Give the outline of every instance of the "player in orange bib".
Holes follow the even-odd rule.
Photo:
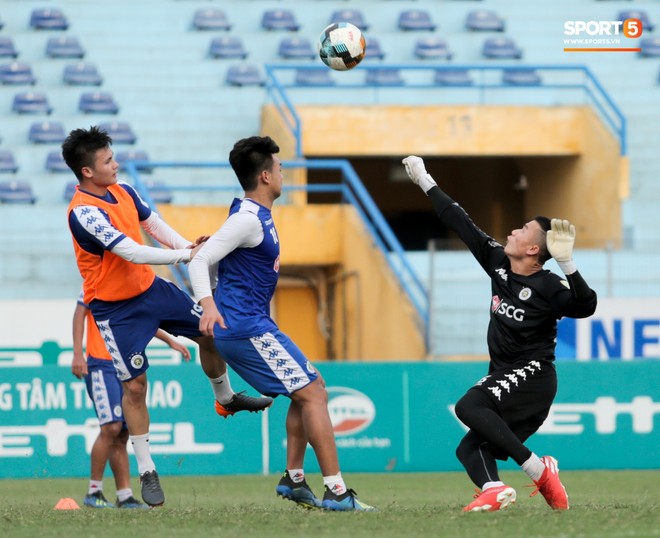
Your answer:
[[[204,237],[192,243],[181,236],[161,219],[139,196],[131,186],[117,181],[118,166],[111,148],[112,140],[106,132],[96,127],[72,130],[62,145],[63,158],[79,182],[67,212],[78,267],[83,279],[83,302],[89,305],[123,388],[123,411],[136,457],[140,476],[142,498],[150,506],[162,505],[165,499],[149,448],[149,415],[146,405],[147,375],[148,361],[145,348],[159,328],[178,336],[185,336],[198,343],[202,368],[211,381],[219,414],[227,416],[241,410],[260,411],[272,404],[272,399],[267,397],[253,398],[231,390],[225,362],[215,348],[212,337],[202,335],[198,329],[202,310],[186,293],[170,282],[156,276],[149,264],[162,265],[189,262],[196,253]],[[144,246],[140,238],[142,230],[169,249]]]

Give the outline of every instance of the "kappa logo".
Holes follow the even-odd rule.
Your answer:
[[[505,269],[501,268],[500,269],[496,269],[495,272],[499,275],[502,280],[507,281],[508,281],[508,275]]]
[[[370,426],[374,420],[376,415],[376,409],[372,400],[364,394],[356,390],[346,387],[328,387],[327,391],[329,399],[328,404],[328,408],[334,432],[338,436],[345,436],[352,435],[364,430]]]

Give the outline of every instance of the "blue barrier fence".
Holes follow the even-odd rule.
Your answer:
[[[314,84],[320,89],[326,88],[326,91],[313,92],[314,98],[322,102],[338,104],[338,90],[351,90],[362,89],[361,95],[369,95],[369,89],[374,103],[381,103],[388,98],[385,92],[392,91],[396,103],[403,104],[401,89],[405,88],[407,95],[414,95],[415,104],[447,104],[448,92],[460,92],[459,98],[453,95],[450,102],[483,105],[497,102],[503,91],[511,95],[509,102],[517,105],[521,104],[519,91],[524,91],[525,103],[552,106],[560,104],[588,104],[594,109],[619,141],[621,155],[627,155],[627,130],[626,119],[617,105],[590,69],[583,65],[478,65],[472,64],[435,66],[425,66],[406,64],[362,64],[352,72],[345,72],[325,83]],[[296,155],[302,156],[302,125],[296,110],[298,98],[295,94],[295,89],[305,89],[308,100],[310,86],[296,83],[295,76],[298,72],[328,70],[324,66],[304,64],[266,64],[265,68],[268,99],[274,104],[286,125],[296,140]],[[449,72],[465,72],[465,82],[455,85],[438,83],[435,75]],[[529,78],[528,82],[508,83],[504,76],[512,71],[537,74],[538,78]],[[401,77],[385,77],[383,83],[368,82],[369,72],[380,72]],[[413,93],[408,90],[420,90]]]

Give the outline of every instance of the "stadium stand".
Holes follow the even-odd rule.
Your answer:
[[[227,71],[226,78],[226,83],[235,86],[262,86],[265,82],[257,66],[249,64],[231,65]]]
[[[640,56],[645,57],[660,57],[660,38],[656,37],[644,37],[640,39]]]
[[[297,31],[300,27],[296,20],[295,14],[291,10],[277,9],[268,9],[263,14],[261,25],[266,30],[278,30]]]
[[[428,37],[426,38],[421,38],[415,42],[414,53],[415,56],[422,59],[428,59],[439,60],[437,59],[449,60],[453,57],[453,53],[450,49],[445,39],[438,37]]]
[[[13,181],[0,182],[0,203],[9,204],[34,204],[37,199],[32,190],[31,186],[27,181],[19,180],[11,180]]]
[[[64,189],[63,198],[64,202],[68,203],[71,200],[75,193],[76,187],[79,183],[76,181],[70,181],[68,182],[67,182]]]
[[[165,204],[173,202],[173,194],[170,188],[162,181],[146,180],[145,185],[150,195],[154,202],[160,204]]]
[[[114,144],[133,144],[138,140],[132,128],[128,122],[124,121],[113,121],[111,122],[102,122],[98,124],[99,128],[107,132],[112,139]]]
[[[482,50],[482,54],[485,58],[492,59],[521,59],[523,54],[522,49],[518,47],[512,38],[498,37],[493,38],[486,38],[483,44]]]
[[[469,12],[466,21],[465,25],[468,30],[475,31],[496,31],[501,32],[505,31],[505,24],[504,19],[499,16],[496,12],[487,10],[475,10]]]
[[[405,82],[398,69],[392,68],[385,68],[381,69],[367,71],[365,83],[377,86],[399,86],[404,84]]]
[[[317,57],[317,52],[308,38],[295,36],[293,37],[283,37],[278,48],[278,55],[284,59],[313,59]]]
[[[19,56],[19,52],[16,49],[13,40],[9,37],[4,36],[0,36],[0,58],[16,58]]]
[[[225,11],[221,9],[207,8],[202,8],[195,12],[192,25],[197,30],[218,30],[227,31],[231,30],[232,26],[228,19]]]
[[[533,86],[542,84],[542,77],[533,69],[524,69],[519,68],[515,69],[504,69],[502,77],[502,82],[506,84],[518,86]]]
[[[364,61],[368,61],[374,59],[382,60],[385,59],[385,53],[381,46],[380,40],[374,37],[370,37],[367,39],[367,53]]]
[[[369,24],[367,23],[362,11],[355,9],[340,9],[332,12],[328,22],[330,24],[338,22],[347,22],[355,26],[365,33],[369,28]]]
[[[463,86],[470,86],[474,84],[474,80],[467,69],[453,69],[449,70],[436,70],[434,77],[434,83],[441,86],[454,86],[458,87]]]
[[[25,63],[19,62],[12,62],[12,63],[0,65],[0,83],[6,85],[23,85],[28,84],[32,85],[36,84],[37,80],[34,75],[31,66]]]
[[[57,121],[46,121],[42,122],[36,122],[31,125],[29,130],[28,139],[35,144],[51,144],[55,143],[59,144],[63,142],[66,137],[66,133],[62,124]]]
[[[335,85],[336,81],[332,77],[329,70],[312,70],[298,69],[296,73],[295,83],[304,86],[328,86]]]
[[[63,82],[72,85],[100,85],[103,83],[103,79],[95,65],[90,63],[79,62],[65,66],[63,73]]]
[[[108,92],[86,92],[81,94],[79,102],[79,110],[84,113],[92,113],[115,114],[119,113],[119,107],[115,101],[113,95]]]
[[[43,9],[34,9],[31,14],[30,19],[30,26],[35,29],[40,30],[67,30],[69,26],[68,19],[62,11],[58,9],[45,8]]]
[[[223,36],[212,39],[209,48],[209,56],[213,58],[226,59],[244,59],[248,57],[249,53],[245,48],[243,42],[239,36]]]
[[[48,152],[46,159],[45,167],[49,172],[56,173],[70,173],[70,170],[63,159],[61,151],[57,149]]]
[[[77,38],[72,36],[59,36],[47,39],[45,54],[51,58],[77,58],[82,59],[85,55],[85,51]]]
[[[398,22],[398,28],[404,31],[434,31],[436,27],[432,20],[430,13],[427,11],[417,9],[403,10],[399,15]]]
[[[125,150],[117,151],[114,156],[117,163],[124,169],[124,165],[126,161],[149,161],[150,159],[149,155],[146,151],[138,149],[131,149],[129,150]],[[142,173],[152,173],[153,168],[144,165],[140,165],[136,168]]]
[[[0,173],[17,173],[18,169],[13,153],[9,150],[4,149],[0,149]]]
[[[49,103],[48,98],[44,92],[23,92],[15,95],[12,104],[12,110],[17,113],[38,114],[45,114],[49,115],[53,110]]]
[[[628,19],[639,19],[642,23],[643,31],[648,31],[650,32],[654,30],[655,26],[651,20],[647,12],[643,10],[639,9],[626,9],[618,12],[617,16],[614,20],[620,21],[624,21]]]

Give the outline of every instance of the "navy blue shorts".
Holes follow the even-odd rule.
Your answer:
[[[118,378],[114,367],[111,361],[107,360],[88,357],[87,361],[88,373],[84,378],[88,394],[93,403],[95,411],[101,426],[113,422],[121,421],[126,427],[122,409],[122,400],[123,392],[122,385]]]
[[[255,337],[233,340],[215,339],[215,344],[222,357],[245,381],[262,394],[274,397],[280,395],[290,396],[290,394],[307,386],[317,378],[318,374],[311,363],[293,341],[280,331],[276,330]]]
[[[203,309],[194,302],[189,295],[167,280],[157,277],[151,287],[142,294],[129,300],[110,302],[93,300],[90,305],[92,313],[110,354],[119,379],[124,382],[134,378],[145,372],[148,367],[146,348],[159,328],[177,336],[200,337],[199,322]]]

